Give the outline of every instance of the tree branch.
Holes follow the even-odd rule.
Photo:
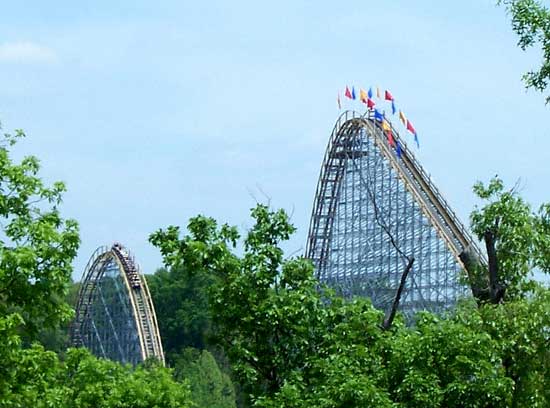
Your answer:
[[[387,331],[391,326],[395,317],[400,301],[401,297],[406,281],[407,277],[409,273],[412,268],[415,258],[411,257],[401,277],[401,280],[393,301],[391,308],[388,314],[383,323],[382,328]]]

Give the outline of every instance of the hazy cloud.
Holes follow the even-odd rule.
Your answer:
[[[56,59],[56,54],[52,49],[32,42],[20,41],[22,42],[15,42],[0,44],[0,62],[31,63],[53,63]]]

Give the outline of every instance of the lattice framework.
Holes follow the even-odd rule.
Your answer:
[[[369,296],[377,307],[387,309],[393,298],[409,257],[414,257],[415,261],[401,300],[401,309],[409,314],[421,309],[440,312],[454,305],[459,298],[468,295],[468,291],[459,281],[462,267],[461,255],[467,250],[483,262],[484,256],[395,129],[391,131],[395,142],[391,144],[376,120],[368,113],[345,112],[336,123],[326,151],[317,188],[305,255],[314,261],[319,279],[334,286],[346,296]],[[401,147],[401,157],[397,157],[395,146],[398,141]]]
[[[124,363],[137,364],[150,357],[156,358],[164,363],[163,351],[154,308],[146,281],[140,272],[139,267],[131,253],[120,244],[116,243],[111,248],[101,247],[94,252],[85,269],[78,297],[75,319],[71,327],[71,341],[74,346],[88,348],[95,355]]]

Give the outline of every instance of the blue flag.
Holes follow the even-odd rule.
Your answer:
[[[376,109],[374,109],[374,117],[376,121],[382,122],[385,116]]]
[[[419,147],[419,142],[416,131],[414,134],[414,138],[417,146],[418,149]]]
[[[368,92],[368,96],[371,100],[373,96],[372,88],[370,86]]]
[[[355,91],[353,86],[352,89],[352,99],[355,100],[356,100],[356,96]]]
[[[392,99],[391,104],[392,110],[392,114],[395,115],[396,111],[396,109],[394,101]]]
[[[397,141],[397,144],[396,149],[398,158],[401,158],[402,157],[402,153],[401,146],[399,141]]]

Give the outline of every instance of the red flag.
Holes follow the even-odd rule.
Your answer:
[[[390,92],[386,90],[385,93],[385,100],[391,101],[395,100],[394,99]]]
[[[413,126],[409,120],[407,120],[407,127],[406,125],[407,130],[409,130],[412,134],[416,134],[416,132]]]
[[[373,107],[374,109],[375,103],[372,99],[368,98],[367,99],[367,104],[368,108],[372,109]]]
[[[349,86],[346,86],[345,95],[347,98],[352,99],[352,95],[348,87]]]
[[[391,146],[394,146],[395,143],[394,140],[391,130],[388,130],[387,133],[388,141]]]

